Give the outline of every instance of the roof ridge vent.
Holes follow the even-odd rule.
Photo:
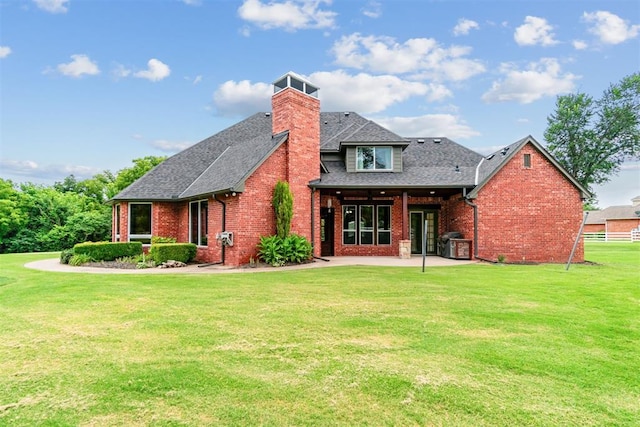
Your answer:
[[[503,156],[505,156],[507,153],[510,147],[506,147],[502,149],[501,154]]]
[[[441,143],[442,139],[441,141],[441,138],[435,138],[434,137],[433,142],[438,144]]]
[[[417,139],[417,142],[419,143],[423,143],[426,141],[423,139]]]

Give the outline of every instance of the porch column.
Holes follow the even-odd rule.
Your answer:
[[[402,195],[402,240],[408,240],[408,196],[406,191],[404,191]]]

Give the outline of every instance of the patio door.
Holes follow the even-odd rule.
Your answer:
[[[437,236],[437,211],[424,211],[410,211],[410,228],[409,233],[411,241],[411,254],[421,254],[424,234],[425,220],[427,225],[427,231],[426,250],[427,254],[437,254],[437,248],[436,240]]]

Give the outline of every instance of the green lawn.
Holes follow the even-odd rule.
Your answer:
[[[53,256],[44,254],[0,255],[0,425],[100,426],[115,425],[434,425],[475,426],[638,425],[640,421],[640,244],[588,244],[587,259],[598,265],[553,265],[527,266],[479,264],[454,267],[411,268],[345,267],[241,274],[183,275],[107,275],[50,273],[23,269],[23,263]]]

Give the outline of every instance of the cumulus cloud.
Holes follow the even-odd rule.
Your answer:
[[[335,17],[338,15],[332,11],[319,9],[322,3],[330,4],[332,0],[300,0],[272,1],[268,3],[264,3],[260,0],[245,0],[238,10],[239,15],[242,19],[251,23],[263,29],[283,29],[287,31],[295,31],[303,29],[316,28],[331,28],[335,26]]]
[[[89,178],[101,172],[101,169],[92,167],[76,165],[62,165],[58,164],[42,165],[30,160],[20,160],[0,159],[0,167],[4,174],[30,178],[35,178],[44,180],[61,179],[71,174],[79,178]]]
[[[597,36],[600,41],[605,44],[618,44],[637,37],[640,32],[640,25],[632,25],[618,16],[607,11],[598,11],[591,13],[584,12],[582,20],[590,25],[588,31]]]
[[[536,45],[549,46],[559,43],[554,38],[553,27],[543,18],[532,16],[526,16],[524,24],[516,28],[514,35],[515,42],[520,45]]]
[[[192,6],[199,6],[202,4],[202,0],[183,0],[181,1],[187,5]]]
[[[427,84],[420,82],[404,80],[396,76],[388,75],[373,75],[362,73],[355,75],[348,74],[343,69],[329,72],[317,72],[305,77],[320,88],[319,94],[322,105],[324,111],[356,111],[360,113],[374,113],[382,111],[394,104],[402,102],[412,97],[421,96],[429,100],[441,100],[451,96],[451,92],[445,87],[436,83]],[[213,96],[213,104],[218,115],[227,116],[246,116],[259,111],[271,111],[270,101],[272,94],[272,88],[270,84],[262,83],[253,83],[245,79],[244,81],[228,81],[219,86]]]
[[[183,141],[170,141],[161,139],[159,140],[150,141],[149,145],[161,151],[169,153],[176,153],[181,151],[193,145],[193,142]]]
[[[485,71],[485,67],[480,61],[467,58],[471,51],[471,47],[461,46],[452,46],[447,48],[440,46],[436,40],[429,38],[419,38],[411,39],[399,44],[394,38],[381,36],[363,36],[357,33],[343,37],[335,43],[331,50],[335,57],[335,62],[339,65],[359,69],[365,69],[375,72],[397,74],[414,73],[416,78],[458,81],[464,80]]]
[[[12,53],[12,51],[10,47],[6,46],[0,46],[0,58],[5,58]]]
[[[425,96],[440,97],[449,95],[438,85],[430,86],[424,83],[404,80],[392,75],[373,75],[362,73],[355,75],[351,75],[342,70],[337,70],[330,72],[318,72],[311,74],[308,78],[320,87],[320,94],[323,110],[330,111],[338,111],[349,110],[361,113],[374,113],[382,111],[394,104],[401,102],[415,96]]]
[[[218,115],[225,116],[244,116],[255,113],[259,111],[271,111],[270,98],[272,94],[272,88],[270,84],[262,83],[252,83],[248,80],[244,80],[238,82],[230,80],[220,85],[213,95],[213,101]]]
[[[480,132],[476,131],[467,124],[459,116],[450,114],[430,114],[426,115],[409,117],[388,117],[376,118],[375,121],[387,128],[400,135],[415,136],[436,136],[445,135],[449,138],[459,140],[479,136]]]
[[[165,64],[157,59],[153,58],[148,61],[148,69],[140,71],[134,73],[133,76],[139,78],[143,78],[153,82],[156,82],[162,80],[170,75],[171,71],[168,65]]]
[[[69,10],[67,4],[69,0],[33,0],[37,7],[45,11],[56,14],[59,13],[65,13]]]
[[[379,18],[382,14],[382,6],[380,2],[378,1],[372,0],[364,7],[362,11],[364,15],[370,18],[375,19]]]
[[[453,33],[455,36],[466,35],[473,29],[479,29],[479,24],[475,21],[464,18],[458,20],[457,25],[453,28]]]
[[[501,64],[500,71],[505,77],[501,80],[494,82],[490,90],[483,94],[482,98],[486,103],[506,102],[513,101],[523,104],[528,104],[546,96],[554,96],[573,91],[575,87],[575,82],[579,77],[570,73],[563,73],[557,58],[543,58],[539,61],[528,64],[527,69],[521,70],[511,63]]]
[[[575,49],[578,50],[583,50],[587,49],[588,45],[585,41],[581,40],[573,40],[572,44]]]
[[[77,78],[81,77],[84,75],[96,75],[100,73],[97,63],[91,60],[87,55],[81,54],[74,54],[76,55],[71,55],[72,61],[68,63],[59,64],[57,67],[58,72],[66,76]]]

